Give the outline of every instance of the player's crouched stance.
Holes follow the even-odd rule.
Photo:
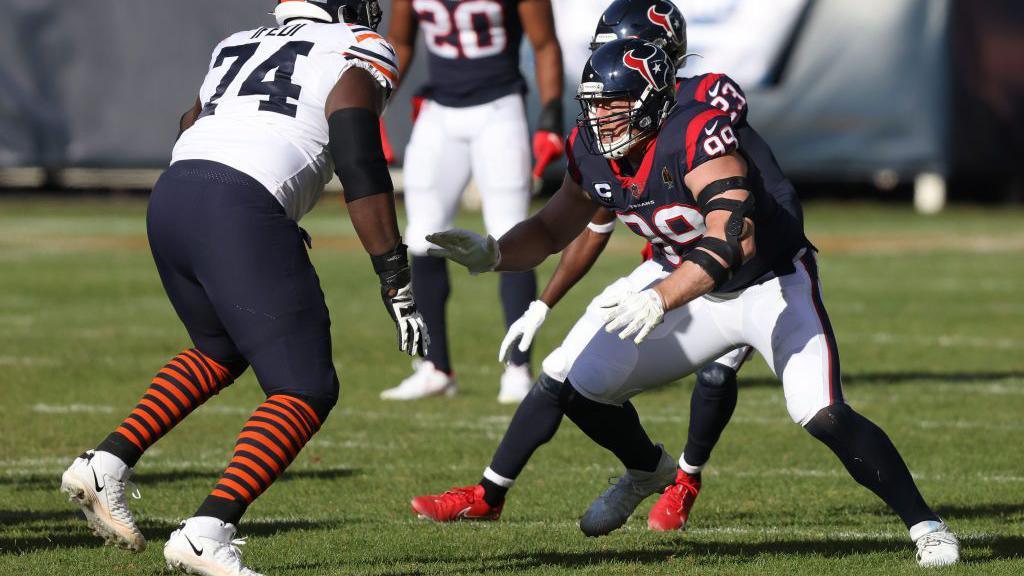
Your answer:
[[[169,567],[190,573],[217,576],[256,575],[242,563],[235,527],[248,506],[278,478],[322,425],[338,398],[339,382],[333,365],[329,315],[319,281],[305,249],[308,238],[295,222],[315,205],[331,175],[332,159],[343,185],[351,220],[380,278],[383,301],[397,327],[400,350],[422,356],[429,342],[413,300],[406,251],[398,232],[391,181],[382,152],[378,118],[392,90],[397,68],[392,49],[374,30],[382,15],[376,0],[281,1],[275,12],[279,26],[236,33],[217,45],[195,107],[184,115],[171,165],[153,189],[147,217],[149,241],[163,286],[194,344],[161,369],[134,410],[104,441],[75,460],[62,476],[61,490],[82,508],[92,529],[108,543],[137,552],[146,545],[126,502],[127,481],[142,454],[188,415],[251,366],[267,396],[239,433],[231,462],[203,504],[168,538],[163,551]]]
[[[791,417],[836,454],[855,480],[875,493],[901,517],[917,547],[920,566],[951,564],[959,560],[958,540],[925,503],[899,453],[884,432],[845,403],[839,379],[838,353],[821,297],[815,257],[801,230],[793,228],[765,189],[754,164],[745,161],[725,112],[696,101],[675,103],[670,60],[660,48],[637,39],[612,40],[595,51],[585,68],[578,92],[584,111],[580,126],[568,140],[569,171],[562,187],[539,213],[510,230],[498,241],[457,229],[428,236],[439,248],[432,252],[463,264],[473,273],[530,269],[575,240],[600,207],[611,211],[654,245],[654,258],[610,286],[598,297],[570,332],[532,391],[555,413],[564,412],[586,435],[614,453],[627,469],[617,484],[600,495],[581,518],[580,529],[589,536],[602,536],[622,526],[642,500],[675,481],[675,461],[649,439],[630,400],[633,395],[685,376],[738,346],[752,345],[781,379]],[[502,507],[487,500],[486,484],[507,481],[487,471],[480,486],[412,501],[416,512],[436,520],[497,517]],[[542,407],[533,403],[537,419]]]

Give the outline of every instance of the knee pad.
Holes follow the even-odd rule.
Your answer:
[[[717,391],[722,391],[737,388],[737,374],[736,370],[717,362],[713,362],[701,368],[697,373],[697,386],[707,389]]]

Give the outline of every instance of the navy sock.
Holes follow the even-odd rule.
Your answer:
[[[534,270],[522,272],[506,272],[500,274],[499,290],[507,328],[527,310],[531,302],[536,299],[537,287],[536,275]],[[520,352],[518,348],[514,348],[510,358],[512,365],[521,365],[528,364],[530,359],[530,351]]]
[[[542,374],[529,393],[519,405],[507,430],[492,458],[489,468],[506,479],[516,479],[536,449],[551,439],[559,428],[563,414],[561,392],[569,387]],[[494,507],[503,501],[507,489],[485,479],[481,482],[485,490],[485,500]]]
[[[634,406],[629,402],[616,406],[596,402],[579,394],[576,390],[572,389],[567,396],[565,404],[565,413],[587,436],[597,443],[615,454],[627,469],[631,469],[652,472],[656,470],[661,458],[661,449],[652,442],[641,424]],[[567,380],[566,385],[572,386]]]
[[[430,336],[429,352],[425,359],[433,363],[437,369],[447,373],[452,373],[448,347],[445,308],[450,292],[450,287],[446,259],[432,256],[413,256],[411,265],[412,271],[412,282],[417,308],[422,315]]]
[[[712,451],[733,413],[737,403],[738,389],[736,371],[729,367],[714,362],[697,371],[697,382],[691,397],[688,437],[684,452],[686,463],[693,466],[703,466],[708,460]]]

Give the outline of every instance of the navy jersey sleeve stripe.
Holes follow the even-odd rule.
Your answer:
[[[392,68],[397,69],[397,65],[393,60],[389,59],[382,55],[356,46],[350,46],[345,50],[348,52],[368,58],[372,60],[375,60]]]

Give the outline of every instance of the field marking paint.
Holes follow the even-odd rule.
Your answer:
[[[1024,342],[1009,338],[992,338],[942,334],[927,336],[921,335],[899,334],[887,332],[846,332],[840,335],[840,340],[847,340],[873,343],[878,344],[909,344],[940,347],[941,348],[974,348],[1008,350],[1024,349]]]
[[[62,405],[38,403],[32,406],[33,412],[47,414],[78,414],[82,413],[89,414],[109,414],[114,411],[114,407],[109,405],[77,404],[79,403]]]

